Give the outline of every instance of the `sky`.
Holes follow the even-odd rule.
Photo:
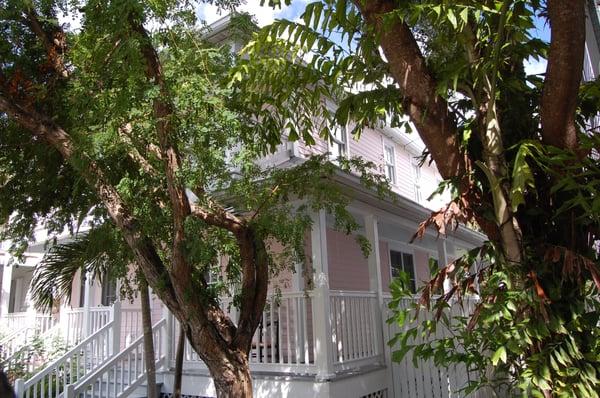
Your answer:
[[[238,10],[247,12],[255,17],[255,21],[262,27],[271,23],[276,19],[282,19],[295,20],[300,16],[309,0],[295,0],[288,6],[282,5],[281,9],[277,8],[273,9],[265,4],[265,6],[260,6],[260,0],[246,0],[245,4],[239,7]],[[219,13],[217,7],[209,4],[202,4],[198,10],[198,17],[202,20],[209,24],[217,20],[227,13]]]
[[[283,5],[281,9],[278,8],[274,9],[266,5],[260,7],[260,0],[247,0],[245,4],[240,7],[238,10],[247,12],[255,17],[256,22],[262,27],[271,23],[276,19],[280,19],[297,20],[302,13],[306,5],[310,0],[293,0],[289,6]],[[219,14],[217,7],[207,4],[202,4],[198,10],[198,17],[202,20],[209,24],[221,18],[225,13]],[[548,25],[544,19],[538,18],[535,21],[535,28],[531,30],[532,36],[539,38],[545,41],[549,42],[550,38],[550,30]],[[528,74],[537,74],[544,73],[546,69],[546,60],[541,60],[530,59],[525,62],[525,69]]]

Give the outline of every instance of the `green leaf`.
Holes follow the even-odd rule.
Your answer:
[[[492,356],[491,360],[493,365],[495,366],[501,361],[506,364],[507,358],[507,352],[505,347],[501,345],[495,352]]]

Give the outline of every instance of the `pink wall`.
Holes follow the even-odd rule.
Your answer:
[[[428,281],[430,276],[428,264],[429,260],[429,254],[425,251],[414,249],[414,259],[416,275],[416,284],[417,288],[421,286]]]
[[[380,262],[382,283],[382,287],[384,292],[390,292],[389,285],[391,280],[390,265],[389,251],[389,247],[388,243],[384,241],[380,241]]]
[[[371,129],[365,129],[358,140],[356,140],[352,137],[349,138],[349,147],[351,156],[357,156],[361,157],[365,160],[375,162],[379,167],[378,172],[383,174],[383,143],[381,134]]]
[[[331,229],[327,229],[327,240],[329,271],[329,281],[331,290],[344,290],[365,291],[369,291],[369,276],[368,263],[355,240],[354,235],[347,235]]]

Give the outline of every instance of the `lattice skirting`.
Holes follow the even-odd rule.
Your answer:
[[[388,391],[387,389],[383,389],[368,394],[361,397],[359,398],[387,398],[388,396]]]

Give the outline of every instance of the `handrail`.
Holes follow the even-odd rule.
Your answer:
[[[142,360],[144,355],[143,344],[144,336],[142,335],[137,338],[127,347],[117,354],[113,356],[101,366],[82,379],[66,387],[64,398],[67,398],[83,396],[87,396],[86,391],[90,386],[92,389],[92,396],[94,396],[94,387],[96,383],[109,383],[110,374],[116,376],[119,364],[123,365],[120,369],[121,383],[121,390],[117,391],[118,380],[113,380],[114,396],[119,396],[128,392],[141,383],[146,376],[145,364]],[[155,337],[155,353],[157,356],[156,362],[159,363],[165,359],[164,350],[162,346],[161,332],[164,333],[166,328],[166,319],[163,318],[152,327],[152,333]],[[133,355],[135,363],[135,374],[132,381],[131,368],[131,356]],[[124,375],[124,361],[128,361],[129,369],[126,381]],[[138,369],[138,361],[141,362]],[[102,377],[106,374],[107,378]],[[138,351],[140,354],[138,358]]]
[[[0,341],[0,346],[4,346],[5,345],[16,337],[22,335],[22,333],[28,329],[32,329],[31,328],[30,326],[25,326],[9,334],[2,339]]]
[[[83,340],[60,357],[51,363],[46,366],[45,369],[37,373],[32,377],[25,382],[25,388],[27,388],[39,381],[56,367],[61,365],[68,359],[70,359],[73,353],[80,352],[89,342],[93,340],[99,335],[111,328],[113,324],[113,321],[110,321],[104,326]]]
[[[10,370],[9,366],[16,360],[19,359],[20,355],[29,350],[29,339],[35,338],[37,329],[28,325],[27,327],[21,329],[19,333],[23,333],[24,330],[26,334],[23,341],[20,345],[9,352],[9,356],[5,358],[0,360],[0,369],[6,370]],[[58,325],[56,324],[50,328],[45,331],[38,336],[43,341],[45,338],[54,333],[58,330]],[[15,363],[18,365],[27,367],[31,370],[32,368],[31,364]],[[34,335],[30,337],[27,333],[32,330],[34,331]]]
[[[336,290],[330,290],[330,296],[335,297],[358,297],[373,298],[377,297],[377,293],[372,291],[358,291]]]
[[[17,398],[23,398],[37,397],[48,398],[59,397],[67,385],[76,381],[103,364],[110,356],[110,331],[114,329],[114,321],[109,321],[106,325],[73,347],[67,352],[46,366],[25,382],[18,380],[15,384],[17,388]]]

